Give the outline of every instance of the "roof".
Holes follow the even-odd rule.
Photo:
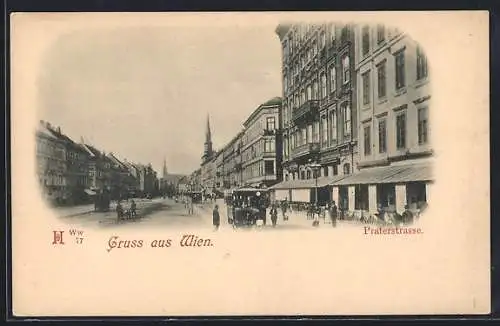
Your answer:
[[[164,180],[172,182],[178,182],[185,177],[185,175],[177,174],[168,174],[162,179]]]
[[[300,179],[284,181],[273,186],[269,189],[297,189],[312,188],[316,188],[316,178],[310,179]],[[326,177],[319,177],[317,180],[317,187],[324,187],[333,184],[343,179],[347,176],[343,175],[336,175],[338,176]]]
[[[380,167],[367,168],[344,179],[337,183],[337,185],[373,184],[390,183],[400,183],[416,181],[433,181],[433,176],[431,163],[426,163],[422,163],[402,165],[395,165]]]
[[[281,105],[282,101],[281,97],[275,97],[258,106],[258,108],[253,111],[243,124],[246,127],[252,119],[253,119],[257,116],[259,112],[268,107],[277,105]]]

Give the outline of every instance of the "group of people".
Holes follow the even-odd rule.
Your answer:
[[[125,216],[132,218],[137,217],[137,209],[135,201],[132,199],[131,201],[130,208],[128,211],[124,210],[123,206],[122,205],[122,201],[120,200],[118,200],[116,208],[117,217],[118,219],[122,219]],[[128,198],[127,201],[128,203]]]

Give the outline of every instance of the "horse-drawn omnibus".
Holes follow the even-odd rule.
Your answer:
[[[239,188],[241,189],[236,189],[232,192],[231,205],[231,214],[228,214],[228,222],[234,226],[232,227],[251,226],[256,225],[258,220],[262,220],[263,224],[266,225],[266,210],[269,205],[268,191],[256,188]]]

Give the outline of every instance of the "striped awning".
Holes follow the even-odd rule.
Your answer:
[[[433,181],[432,168],[431,163],[419,163],[421,164],[391,166],[368,168],[362,170],[335,183],[335,185],[345,185],[368,184],[397,183],[400,183],[422,181]]]

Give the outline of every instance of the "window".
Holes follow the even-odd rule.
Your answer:
[[[320,46],[322,50],[326,45],[326,33],[323,31],[322,30],[320,37]]]
[[[404,113],[400,113],[396,118],[396,141],[397,149],[404,149],[406,146],[406,114]]]
[[[343,109],[344,127],[344,137],[348,137],[351,133],[351,112],[350,105],[346,103],[346,104],[343,105]]]
[[[307,100],[311,100],[312,98],[312,86],[310,85],[307,86],[306,98]]]
[[[324,74],[325,73],[321,74],[321,98],[324,98],[327,94],[326,76],[325,74]]]
[[[349,33],[348,26],[344,26],[341,31],[341,41],[342,43],[347,42],[349,37]]]
[[[369,156],[371,153],[371,127],[369,126],[365,126],[364,129],[364,154],[365,156]]]
[[[306,143],[311,143],[313,139],[313,125],[311,124],[307,126],[307,135],[305,144]]]
[[[334,65],[331,65],[329,70],[330,74],[330,92],[334,92],[336,89],[336,70]]]
[[[322,144],[325,146],[328,142],[328,121],[325,115],[322,119],[321,122],[321,126]]]
[[[307,179],[311,179],[311,171],[309,170],[307,170]]]
[[[326,165],[323,169],[323,173],[325,177],[328,177],[329,173],[328,172],[328,168]]]
[[[418,111],[418,141],[419,145],[426,144],[428,141],[428,111],[426,107],[424,108],[420,108]]]
[[[382,43],[385,39],[385,26],[383,25],[378,25],[377,28],[377,43]]]
[[[264,142],[264,152],[269,153],[274,153],[275,151],[275,144],[274,140],[270,139],[266,139]]]
[[[330,130],[330,142],[333,146],[336,143],[337,139],[337,119],[336,112],[335,110],[330,112],[329,120]]]
[[[395,55],[395,68],[396,72],[395,77],[396,78],[395,82],[396,86],[396,90],[398,90],[404,87],[405,87],[405,64],[404,51],[401,51]]]
[[[345,83],[349,82],[350,78],[350,67],[349,58],[346,54],[346,56],[344,56],[342,60],[342,64],[343,82]]]
[[[370,103],[370,72],[368,71],[362,74],[362,86],[363,104],[366,105]]]
[[[335,32],[336,34],[336,28],[334,24],[330,25],[330,37],[332,44],[335,41],[336,37]]]
[[[333,175],[338,175],[338,166],[337,165],[333,165]]]
[[[369,26],[364,26],[362,29],[362,51],[363,55],[365,55],[369,53],[370,45],[370,31]]]
[[[275,171],[274,170],[274,161],[270,160],[265,160],[264,163],[264,169],[265,175],[274,175]]]
[[[305,127],[303,130],[302,128],[302,140],[301,145],[307,144],[307,131]]]
[[[316,100],[317,99],[319,98],[318,91],[318,83],[316,79],[313,83],[313,95],[312,99]]]
[[[270,130],[275,130],[275,117],[267,117],[266,122],[266,129],[272,131]]]
[[[351,170],[350,172],[350,165],[349,163],[345,163],[343,166],[343,173],[346,174],[350,174]]]
[[[301,171],[300,176],[301,174],[301,179],[305,179],[305,171]]]
[[[386,151],[386,121],[384,118],[383,120],[379,120],[378,127],[378,131],[379,149],[379,153],[385,153]]]
[[[420,80],[427,77],[428,76],[428,72],[427,59],[425,55],[420,47],[417,47],[417,80]]]
[[[382,98],[386,96],[386,66],[385,61],[384,61],[377,66],[378,86],[378,98]]]
[[[313,127],[313,142],[315,143],[319,143],[319,125],[320,125],[319,121],[315,121]]]

